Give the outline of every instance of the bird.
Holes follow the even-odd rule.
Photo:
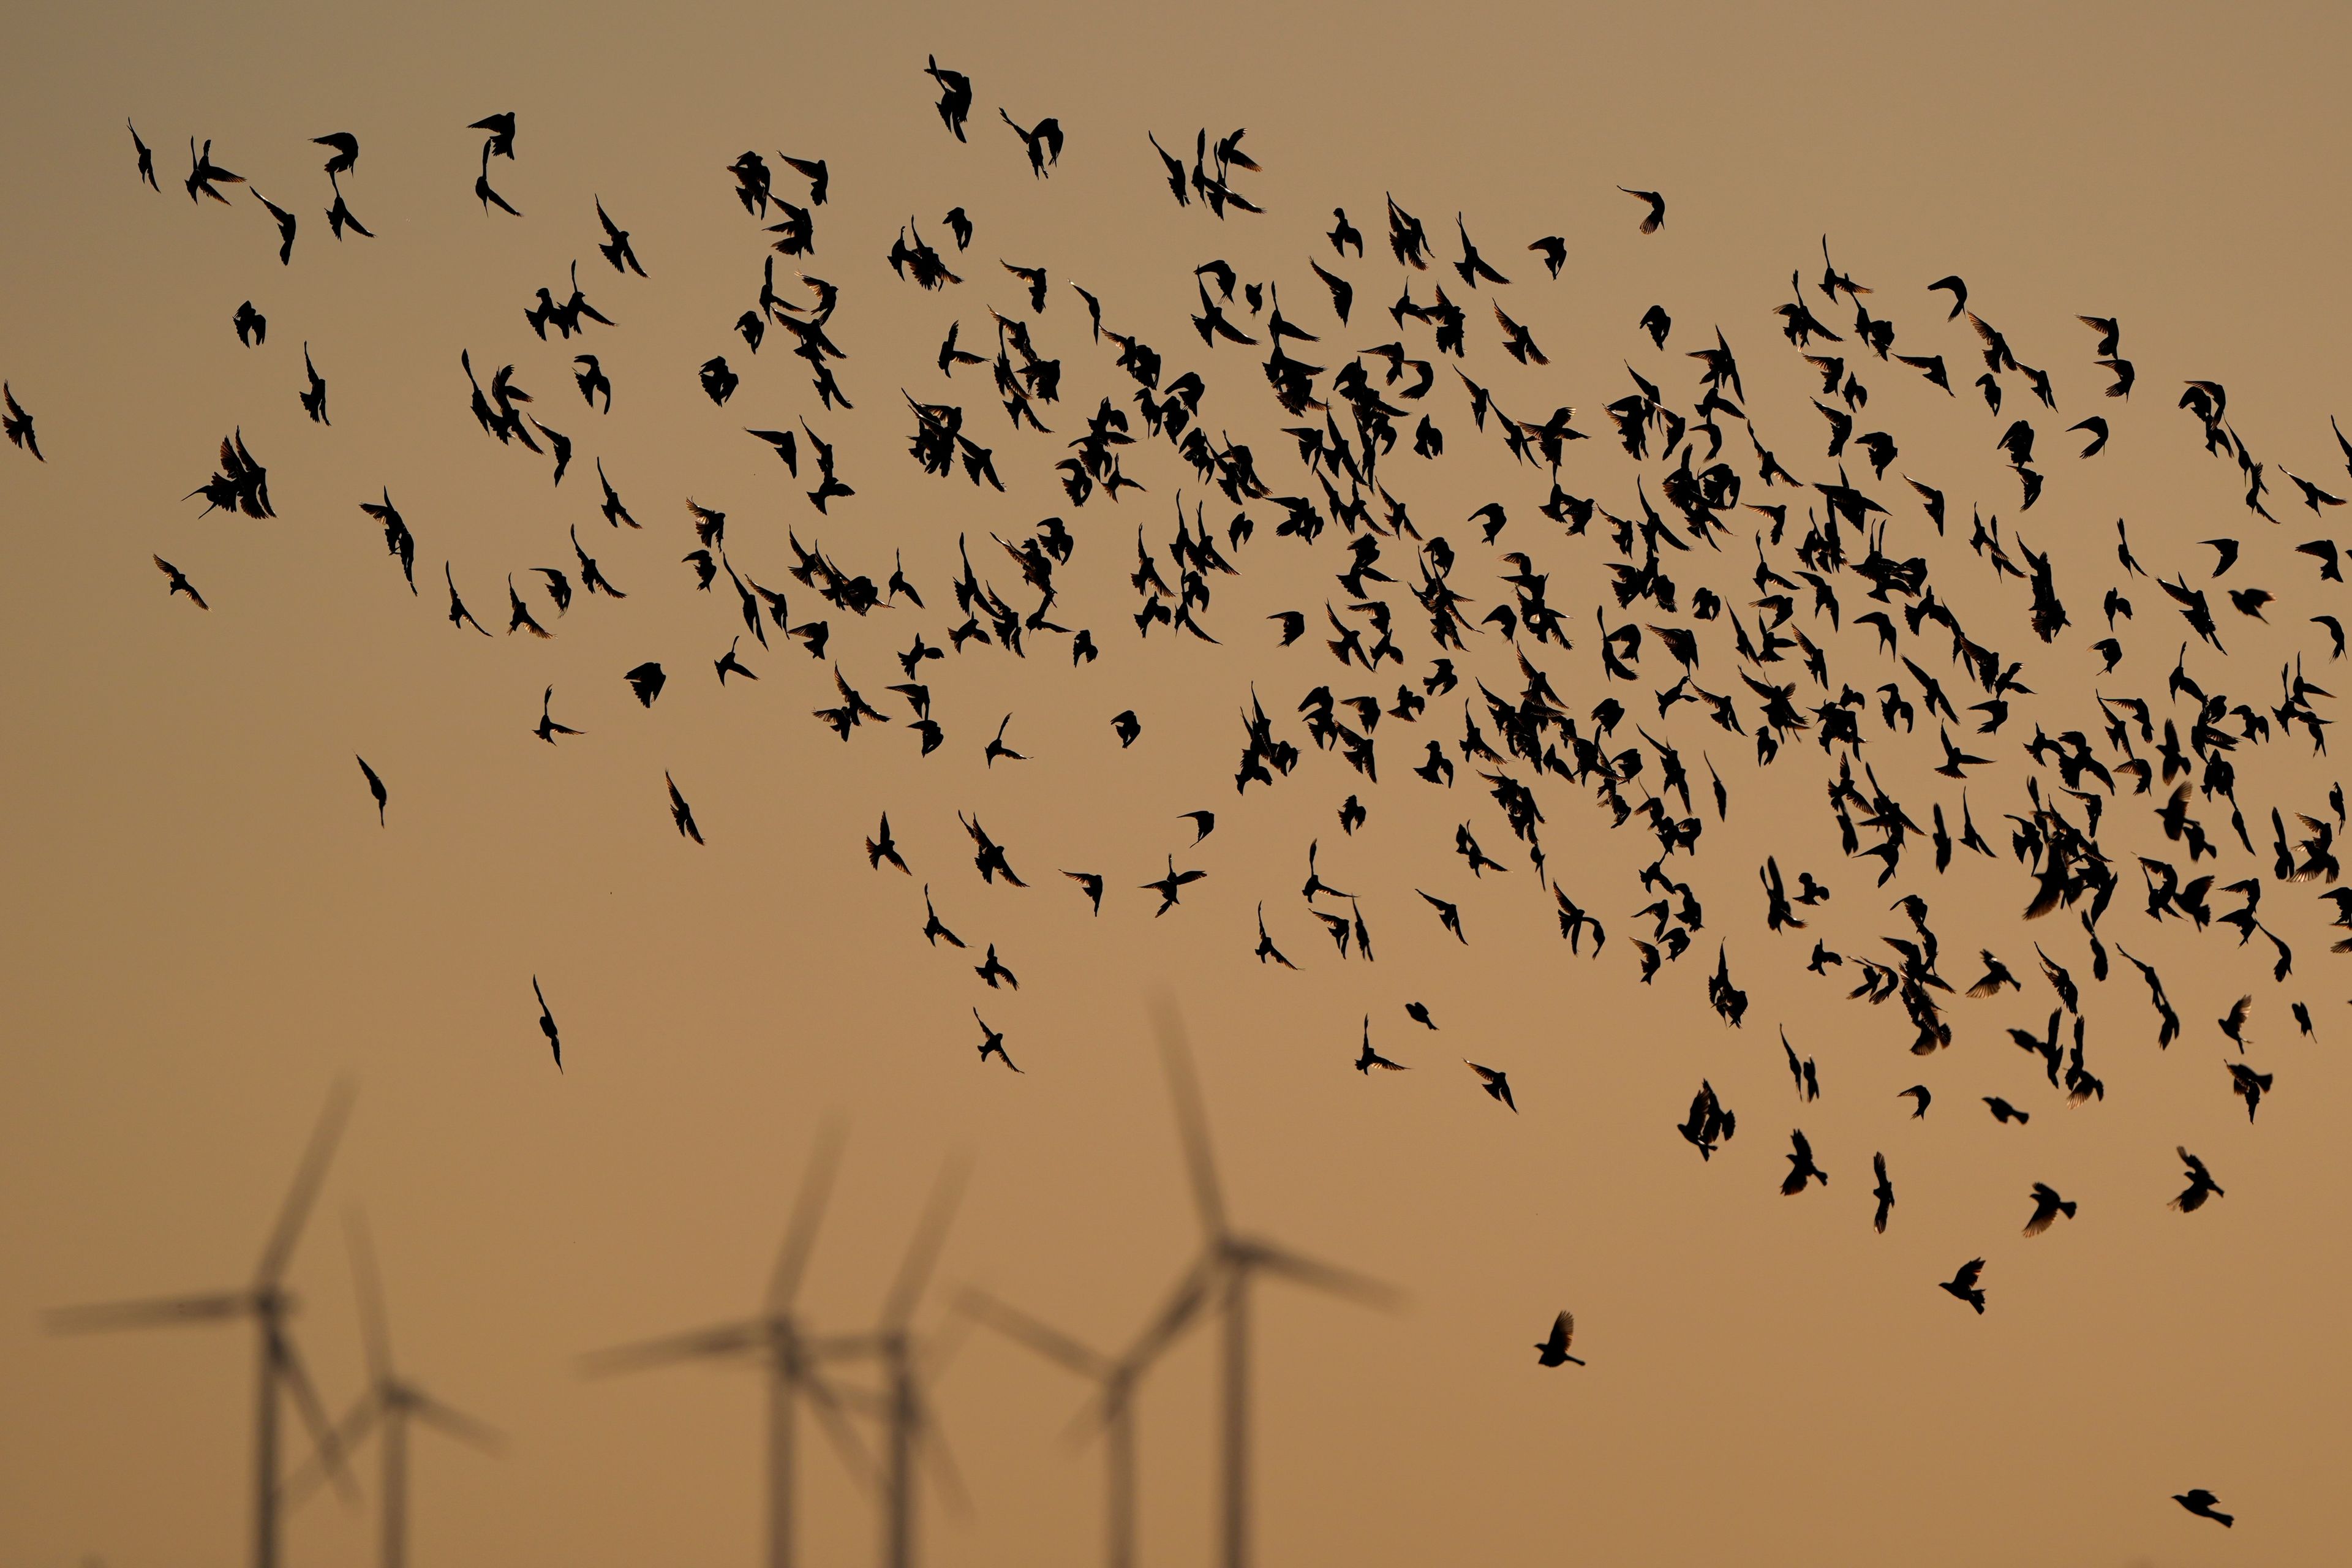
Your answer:
[[[1785,1156],[1791,1167],[1790,1173],[1784,1178],[1780,1189],[1783,1195],[1794,1195],[1802,1193],[1810,1181],[1817,1180],[1825,1186],[1827,1182],[1826,1173],[1816,1164],[1809,1141],[1801,1130],[1791,1130],[1792,1152]]]
[[[1062,874],[1077,883],[1089,899],[1094,912],[1098,916],[1101,900],[1105,886],[1105,879],[1100,874],[1087,872],[1073,872],[1065,870]]]
[[[158,555],[152,558],[156,566],[168,579],[167,597],[173,595],[185,594],[199,609],[209,609],[208,604],[202,595],[179,568]]]
[[[886,810],[881,816],[877,837],[867,838],[865,843],[870,868],[877,869],[886,858],[904,874],[912,875],[901,855],[891,835],[887,814]]]
[[[1916,1085],[1898,1092],[1898,1098],[1908,1096],[1915,1100],[1915,1109],[1911,1114],[1913,1119],[1924,1118],[1933,1095],[1924,1085]]]
[[[972,104],[972,85],[969,77],[963,73],[940,67],[934,56],[927,56],[926,74],[930,76],[939,86],[941,95],[936,107],[943,123],[960,142],[966,141],[964,126]]]
[[[1369,1014],[1363,1019],[1363,1032],[1360,1056],[1354,1064],[1359,1072],[1368,1077],[1370,1068],[1376,1066],[1389,1070],[1406,1070],[1403,1066],[1381,1056],[1371,1046],[1369,1034]]]
[[[2042,1183],[2036,1182],[2031,1192],[2036,1205],[2021,1233],[2026,1237],[2041,1236],[2061,1214],[2071,1220],[2076,1215],[2077,1205],[2074,1201],[2063,1199],[2055,1190]]]
[[[125,120],[133,142],[137,163],[136,173],[139,179],[160,195],[160,189],[154,172],[152,152],[136,132],[135,123]]]
[[[983,1037],[977,1047],[981,1062],[984,1065],[989,1057],[993,1054],[1009,1068],[1017,1073],[1023,1071],[1011,1059],[1004,1047],[1004,1037],[1003,1032],[992,1028],[977,1012],[976,1007],[971,1011],[983,1033]]]
[[[372,796],[378,809],[380,826],[385,826],[385,811],[387,804],[387,791],[380,776],[362,756],[356,759],[365,778]]]
[[[1141,885],[1142,889],[1160,893],[1162,902],[1154,912],[1156,918],[1177,905],[1181,889],[1184,886],[1205,878],[1207,872],[1193,868],[1179,874],[1172,866],[1172,855],[1168,858],[1167,874],[1161,879]]]
[[[2245,1100],[2250,1124],[2254,1119],[2255,1112],[2263,1095],[2272,1089],[2274,1075],[2256,1072],[2245,1063],[2225,1059],[2225,1065],[2230,1070],[2232,1080],[2232,1091]]]
[[[1895,1194],[1888,1177],[1883,1152],[1874,1153],[1874,1168],[1876,1183],[1873,1194],[1877,1204],[1874,1220],[1874,1228],[1880,1235],[1885,1233],[1890,1212],[1895,1201]]]
[[[1573,1315],[1563,1310],[1558,1315],[1546,1341],[1538,1342],[1534,1347],[1538,1351],[1538,1365],[1554,1368],[1567,1362],[1581,1366],[1588,1364],[1584,1361],[1569,1353],[1574,1330]]]
[[[556,734],[579,735],[582,731],[552,721],[550,713],[552,688],[551,683],[543,691],[541,718],[532,732],[544,742],[552,745]]]
[[[1649,210],[1640,224],[1640,232],[1645,236],[1654,234],[1664,221],[1665,203],[1662,195],[1654,191],[1636,190],[1619,185],[1618,190],[1647,204]]]
[[[1939,1282],[1938,1288],[1970,1305],[1980,1316],[1985,1310],[1985,1294],[1978,1283],[1986,1260],[1979,1258],[1962,1264],[1949,1281]]]
[[[5,415],[0,415],[0,433],[4,433],[13,446],[29,452],[37,460],[47,461],[38,447],[33,416],[15,399],[12,389],[4,382],[0,382],[0,403],[5,403]]]
[[[666,672],[657,661],[646,661],[625,671],[625,679],[642,706],[649,710],[666,685]]]
[[[2177,1153],[2185,1167],[2184,1173],[2189,1184],[2168,1206],[2179,1212],[2192,1213],[2203,1205],[2209,1196],[2226,1195],[2224,1190],[2214,1182],[2202,1160],[2188,1152],[2184,1146],[2177,1146]]]
[[[2173,1500],[2193,1515],[2211,1520],[2226,1528],[2233,1527],[2234,1515],[2218,1510],[2216,1506],[2219,1500],[2215,1494],[2206,1489],[2199,1488],[2181,1494],[2173,1494]]]
[[[975,973],[989,984],[992,989],[999,988],[1000,981],[1018,992],[1019,982],[1012,971],[999,961],[994,945],[992,942],[987,945],[985,960],[982,965],[975,966]]]
[[[1982,1097],[1996,1121],[2005,1124],[2013,1121],[2022,1127],[2030,1122],[2030,1114],[2016,1108],[2004,1099],[1997,1096]]]
[[[1196,827],[1196,836],[1192,843],[1196,847],[1214,830],[1216,824],[1216,814],[1210,810],[1197,810],[1179,814],[1180,819],[1192,821]]]
[[[1008,112],[1001,108],[1000,115],[1024,143],[1034,177],[1046,177],[1050,164],[1057,166],[1059,154],[1064,146],[1064,135],[1057,120],[1049,117],[1026,129],[1012,120]]]
[[[698,845],[702,845],[705,841],[695,821],[691,808],[669,774],[666,770],[665,778],[675,824],[681,835],[691,839]]]
[[[540,1006],[539,1026],[550,1046],[553,1060],[561,1074],[563,1070],[562,1060],[562,1048],[559,1032],[538,980],[535,974],[532,978],[534,993]]]
[[[1516,1113],[1516,1104],[1506,1073],[1470,1062],[1465,1058],[1465,1065],[1470,1066],[1482,1080],[1482,1088],[1495,1100],[1505,1104]]]
[[[1141,733],[1141,727],[1139,720],[1133,710],[1127,710],[1113,717],[1111,723],[1115,733],[1118,738],[1122,750],[1130,747]]]
[[[944,940],[956,948],[962,949],[967,945],[940,921],[932,903],[929,887],[926,883],[923,889],[927,915],[923,934],[929,944],[935,947],[940,940]]]
[[[248,191],[270,214],[278,227],[280,240],[278,255],[282,266],[290,265],[290,255],[298,226],[296,215],[262,196],[257,190],[248,185]]]
[[[1004,744],[1003,737],[1012,715],[1008,713],[1001,722],[998,731],[986,748],[984,753],[984,764],[992,768],[993,761],[1000,757],[1013,761],[1026,761],[1025,756]]]
[[[316,423],[325,426],[332,424],[326,413],[327,384],[316,370],[310,355],[310,345],[306,341],[303,351],[304,367],[308,384],[306,390],[297,395],[307,416]]]
[[[647,276],[633,249],[630,232],[619,227],[602,206],[600,195],[593,199],[598,218],[607,238],[598,246],[599,251],[616,272],[634,271],[640,279]]]

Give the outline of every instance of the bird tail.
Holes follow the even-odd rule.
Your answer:
[[[2075,1216],[2078,1205],[2076,1202],[2071,1200],[2059,1205],[2063,1213],[2070,1219]]]

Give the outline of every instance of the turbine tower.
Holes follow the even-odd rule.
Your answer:
[[[1223,1405],[1220,1444],[1220,1538],[1225,1568],[1247,1568],[1249,1558],[1249,1468],[1250,1297],[1253,1282],[1262,1271],[1327,1292],[1377,1305],[1393,1304],[1397,1295],[1391,1288],[1359,1274],[1321,1262],[1260,1237],[1236,1233],[1229,1226],[1210,1149],[1204,1108],[1182,1027],[1172,1005],[1163,1002],[1156,1008],[1158,1030],[1204,1238],[1203,1249],[1129,1356],[1147,1361],[1192,1323],[1213,1301],[1222,1315]]]
[[[68,1333],[250,1319],[257,1337],[253,1498],[253,1562],[256,1568],[278,1568],[279,1523],[284,1500],[278,1476],[279,1394],[289,1394],[317,1445],[319,1458],[348,1497],[357,1497],[338,1440],[287,1326],[299,1301],[281,1283],[352,1107],[352,1089],[347,1079],[334,1086],[249,1285],[237,1290],[67,1309],[48,1314],[51,1331]]]
[[[884,1306],[877,1328],[870,1333],[828,1339],[815,1348],[825,1358],[870,1358],[880,1362],[885,1386],[874,1407],[885,1421],[886,1446],[882,1562],[886,1568],[912,1568],[916,1553],[919,1460],[932,1464],[952,1506],[962,1511],[969,1503],[950,1455],[933,1430],[919,1363],[920,1350],[908,1325],[961,1198],[969,1163],[952,1160],[943,1168]]]
[[[865,1484],[870,1464],[843,1411],[840,1399],[817,1371],[811,1341],[793,1306],[830,1192],[843,1142],[839,1127],[829,1125],[819,1132],[772,1277],[761,1312],[757,1317],[603,1352],[585,1358],[592,1374],[627,1371],[679,1362],[756,1355],[764,1357],[767,1378],[768,1568],[794,1568],[794,1475],[798,1400],[806,1394],[853,1476]]]
[[[1136,1453],[1133,1408],[1134,1387],[1150,1361],[1167,1342],[1139,1346],[1117,1359],[1094,1351],[1066,1334],[978,1289],[968,1289],[959,1301],[963,1310],[1045,1357],[1099,1384],[1099,1394],[1090,1411],[1082,1411],[1071,1436],[1081,1436],[1090,1415],[1105,1435],[1107,1498],[1105,1518],[1108,1568],[1133,1568],[1136,1555]]]
[[[413,1417],[492,1454],[499,1451],[502,1439],[493,1428],[440,1401],[394,1371],[380,1277],[365,1224],[355,1209],[349,1216],[348,1235],[360,1303],[370,1384],[336,1429],[337,1447],[347,1454],[381,1428],[382,1496],[381,1568],[404,1568],[406,1557],[408,1420]],[[289,1506],[298,1503],[324,1478],[324,1468],[314,1461],[299,1471],[285,1490]]]

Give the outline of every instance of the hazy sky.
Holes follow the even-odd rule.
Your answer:
[[[1268,1283],[1256,1296],[1256,1539],[1262,1561],[1883,1563],[2333,1562],[2352,1197],[2326,1122],[2352,1028],[2319,889],[2267,876],[2272,807],[2321,816],[2336,772],[2298,733],[2235,754],[2254,852],[2194,804],[2222,850],[2196,869],[2153,826],[2161,795],[2109,801],[2103,841],[2122,879],[2101,934],[2157,965],[2184,1037],[2159,1054],[2147,989],[2121,956],[2103,984],[2072,910],[2027,925],[2032,879],[2009,854],[2036,722],[2105,747],[2092,687],[2168,711],[2166,679],[2189,632],[2149,577],[2101,679],[2090,646],[2126,517],[2139,561],[2213,596],[2228,658],[2191,651],[2197,679],[2267,712],[2298,654],[2318,685],[2350,681],[2307,616],[2346,612],[2298,543],[2344,531],[2280,470],[2351,494],[2329,413],[2348,414],[2339,75],[2352,29],[2335,7],[48,7],[11,19],[0,365],[48,460],[0,449],[0,1560],[109,1567],[243,1562],[247,1550],[250,1336],[240,1328],[57,1338],[41,1312],[114,1298],[233,1288],[248,1276],[320,1104],[338,1078],[357,1110],[291,1276],[304,1353],[339,1411],[363,1377],[344,1215],[363,1206],[383,1256],[394,1346],[428,1389],[506,1432],[501,1458],[415,1438],[413,1561],[569,1564],[757,1560],[761,1405],[745,1367],[583,1379],[597,1347],[742,1315],[757,1305],[816,1129],[849,1129],[803,1300],[827,1332],[869,1327],[941,1161],[974,1174],[918,1326],[974,1283],[1109,1350],[1159,1304],[1199,1244],[1148,999],[1178,997],[1201,1062],[1217,1155],[1237,1224],[1396,1284],[1392,1313]],[[1635,466],[1602,406],[1633,390],[1628,364],[1687,416],[1718,325],[1738,355],[1757,435],[1806,483],[1833,479],[1818,382],[1772,310],[1804,298],[1845,333],[1853,308],[1814,289],[1826,237],[1902,353],[1945,356],[1957,397],[1846,334],[1894,468],[1847,470],[1889,510],[1888,554],[1925,555],[1937,592],[2033,690],[1969,773],[1969,806],[1999,858],[1937,873],[1922,837],[1898,875],[1843,857],[1822,787],[1833,764],[1802,734],[1760,773],[1751,742],[1685,705],[1661,722],[1672,658],[1646,635],[1639,683],[1603,687],[1596,605],[1617,624],[1690,625],[1688,594],[1710,584],[1751,629],[1756,511],[1727,512],[1722,552],[1672,555],[1682,611],[1608,600],[1608,524],[1572,539],[1538,513],[1551,476],[1501,451],[1451,366],[1536,422],[1563,403],[1592,439],[1571,447],[1559,483],[1636,518],[1670,464]],[[1202,500],[1220,543],[1234,510],[1139,424],[1126,470],[1149,489],[1074,507],[1053,482],[1097,400],[1134,388],[1082,308],[1206,382],[1211,435],[1246,443],[1276,494],[1320,495],[1267,392],[1262,348],[1203,347],[1193,268],[1221,257],[1322,341],[1291,345],[1310,364],[1394,339],[1439,365],[1380,472],[1426,535],[1444,533],[1474,620],[1508,595],[1499,551],[1549,574],[1574,650],[1521,641],[1581,719],[1605,694],[1685,756],[1705,836],[1668,867],[1706,906],[1691,951],[1638,983],[1639,823],[1612,833],[1587,786],[1539,784],[1549,874],[1608,925],[1600,959],[1570,954],[1548,890],[1454,748],[1483,679],[1513,697],[1522,680],[1491,628],[1456,656],[1465,685],[1417,723],[1383,719],[1378,784],[1316,748],[1295,712],[1419,680],[1434,651],[1408,541],[1382,541],[1403,674],[1341,669],[1322,626],[1345,537],[1278,539],[1261,502],[1202,620],[1219,643],[1134,635],[1136,529],[1170,581],[1174,497]],[[964,1518],[926,1498],[924,1552],[938,1563],[1097,1560],[1100,1453],[1062,1440],[1087,1389],[977,1331],[939,1372],[938,1421],[974,1500]],[[840,287],[829,331],[852,411],[825,412],[772,328],[754,355],[733,331],[770,240],[725,166],[744,150],[829,160],[814,249],[797,269]],[[927,666],[946,745],[920,761],[892,657],[958,620],[956,538],[1025,609],[1015,542],[1058,515],[1078,542],[1054,614],[1102,657],[1074,670],[1066,638]],[[729,558],[824,614],[786,531],[879,583],[896,554],[929,605],[830,615],[823,663],[774,634],[722,689],[709,665],[742,627],[677,559],[695,545],[685,500],[727,511]],[[1151,1370],[1140,1400],[1144,1561],[1196,1562],[1211,1552],[1214,1333],[1194,1332]],[[1883,957],[1923,895],[1963,990],[1994,950],[2025,983],[1995,999],[1947,998],[1950,1050],[1922,1060],[1896,1008],[1805,971],[1818,938]],[[1860,758],[1924,826],[1958,805],[1927,712],[1889,735],[1874,689],[1906,677],[1853,621],[1833,634],[1799,594],[1836,686],[1872,692]],[[2257,877],[2294,973],[2271,982],[2272,948],[2147,917],[2134,853],[2184,876]],[[1064,367],[1049,437],[1001,423],[986,367],[933,363],[950,321],[990,354],[993,305]],[[2009,1029],[2041,1031],[2037,942],[2083,984],[2100,1102],[2069,1110]],[[1267,210],[1220,221],[1171,200],[1147,140],[1248,129],[1239,187]],[[1470,310],[1466,360],[1388,315],[1385,192],[1429,226],[1438,259],[1411,285]],[[577,453],[559,487],[547,461],[484,437],[463,381],[508,363]],[[807,1434],[806,1560],[862,1561],[876,1506]],[[1945,274],[2053,382],[2054,413],[2012,373],[1994,417],[1970,386],[1978,343],[1926,285]],[[1007,493],[922,474],[902,394],[963,407]],[[1967,549],[1972,508],[2051,559],[2073,620],[2045,647],[2023,586]],[[289,1562],[373,1562],[373,1451],[367,1508],[322,1496],[289,1523]],[[857,493],[824,516],[745,428],[806,419]],[[978,226],[938,293],[892,277],[897,235],[961,205]],[[269,468],[272,520],[184,500],[234,428]],[[2263,523],[2235,464],[2206,455],[2183,382],[2224,383],[2231,425],[2270,468]],[[1378,955],[1340,960],[1297,895],[1317,841],[1321,873],[1359,898]],[[542,344],[522,313],[568,269],[614,323]],[[1768,933],[1756,870],[1811,871],[1832,891],[1805,931]],[[376,236],[330,237],[312,136],[359,137],[346,196]],[[1253,683],[1297,772],[1236,799]],[[568,529],[627,598],[576,600],[559,620],[532,568],[573,567]],[[2215,1020],[2253,993],[2246,1060],[2276,1076],[2251,1127]],[[813,718],[835,667],[890,718],[843,742]],[[1673,1133],[1703,1077],[1739,1131],[1709,1163]],[[480,117],[519,118],[516,158],[490,171],[522,215],[483,214]],[[2079,312],[2120,321],[2139,388],[2112,402]],[[388,489],[418,540],[415,598],[360,506]],[[1724,621],[1700,627],[1708,688],[1754,729]],[[2021,412],[2048,489],[2029,514],[1994,438]],[[974,84],[968,145],[933,110],[927,53]],[[957,813],[979,814],[1028,889],[982,885]],[[2178,1143],[2201,1153],[2228,1196],[2179,1215]],[[1590,1366],[1545,1371],[1530,1345],[1563,1306]],[[192,206],[190,135],[250,183]],[[1719,941],[1750,1001],[1732,1030],[1706,1005]],[[1932,626],[1901,650],[1942,674],[1972,732],[1966,681]],[[1784,1199],[1776,1188],[1801,1125],[1831,1181]],[[650,278],[615,278],[593,202],[630,230]],[[1739,422],[1723,421],[1745,500],[1818,500],[1760,484]],[[1034,179],[998,106],[1067,144]],[[1155,919],[1149,882],[1171,855],[1206,878]],[[1507,287],[1453,276],[1456,211]],[[2043,1180],[2081,1203],[2077,1218],[2018,1236]],[[866,864],[863,841],[887,811],[913,878]],[[1488,299],[1528,325],[1549,366],[1502,353]],[[509,573],[556,636],[504,636]],[[305,342],[330,387],[330,427],[297,403]],[[1822,1096],[1796,1100],[1776,1031],[1818,1062]],[[643,531],[608,529],[597,511],[599,458]],[[1509,868],[1475,879],[1451,850],[1457,823]],[[2239,1516],[2225,1534],[2168,1495],[2206,1486]],[[920,940],[924,881],[969,954]],[[575,353],[601,357],[609,415],[582,405]],[[1989,1310],[1934,1289],[1979,1255]],[[1450,792],[1409,771],[1442,740],[1462,773]],[[560,1077],[536,1027],[535,974],[562,1023]],[[620,672],[657,658],[670,685],[649,710]],[[1352,325],[1305,266],[1310,256],[1356,286]],[[1951,529],[1935,536],[1905,473],[1947,492]],[[975,1062],[973,1007],[1024,1070]],[[1297,973],[1251,956],[1261,902]],[[695,379],[723,353],[742,384],[714,408]],[[1871,1156],[1883,1152],[1899,1194],[1874,1233]],[[253,190],[299,216],[289,267]],[[154,148],[161,195],[136,183],[125,120]],[[1396,1075],[1349,1072],[1364,1017]],[[691,801],[706,846],[671,827],[666,770]],[[490,639],[451,628],[445,561]],[[167,596],[151,555],[183,567],[211,604]],[[1459,903],[1468,942],[1446,936],[1416,889]],[[1336,259],[1323,232],[1340,205],[1367,237]],[[1041,314],[998,261],[1046,267]],[[2092,414],[2114,433],[2096,458],[2064,427]],[[1506,1068],[1515,1117],[1461,1060]],[[390,791],[384,827],[352,759],[364,755]],[[1511,521],[1491,549],[1472,510],[1494,500]],[[1634,328],[1652,304],[1672,314],[1663,353]],[[570,741],[531,735],[544,687]],[[992,941],[1020,989],[971,973]],[[1619,184],[1664,194],[1657,234]],[[1706,801],[1705,753],[1730,792],[1726,821]],[[245,300],[268,341],[241,346],[230,318]],[[1101,873],[1099,916],[1061,871]],[[1353,836],[1335,812],[1351,792],[1370,820]],[[1132,709],[1143,734],[1119,748],[1110,716]]]

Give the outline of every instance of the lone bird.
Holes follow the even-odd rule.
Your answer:
[[[2219,1500],[2215,1494],[2200,1487],[2181,1494],[2173,1494],[2173,1500],[2192,1514],[2213,1521],[2227,1528],[2233,1527],[2233,1514],[2218,1511],[2215,1506]]]
[[[983,1065],[991,1054],[995,1055],[1009,1068],[1017,1073],[1022,1071],[1010,1058],[1004,1048],[1003,1032],[991,1028],[974,1007],[973,1015],[983,1032],[983,1038],[977,1047],[981,1060]]]
[[[358,763],[366,779],[370,792],[378,808],[380,826],[384,826],[384,815],[387,803],[387,791],[382,780],[375,771],[363,757],[357,757]]]
[[[2226,1195],[2224,1190],[2214,1182],[2201,1159],[2187,1151],[2185,1146],[2177,1146],[2177,1153],[2184,1165],[2189,1185],[2171,1201],[2168,1206],[2182,1213],[2191,1213],[2201,1207],[2210,1195]]]
[[[1379,1055],[1370,1045],[1369,1036],[1369,1016],[1366,1014],[1363,1024],[1363,1035],[1360,1056],[1354,1065],[1359,1071],[1368,1077],[1370,1069],[1376,1066],[1391,1070],[1408,1070],[1403,1066]]]
[[[669,773],[666,771],[665,777],[675,824],[682,835],[690,838],[699,846],[705,841],[696,823],[689,805],[677,788]]]
[[[1985,1310],[1985,1295],[1978,1283],[1985,1260],[1979,1258],[1962,1264],[1950,1281],[1939,1282],[1938,1288],[1970,1305],[1980,1316]]]
[[[560,1037],[557,1026],[548,1006],[539,982],[534,974],[532,981],[535,994],[540,1004],[539,1026],[550,1045],[555,1065],[562,1071]]]
[[[1654,235],[1662,225],[1665,215],[1665,203],[1662,195],[1656,192],[1637,190],[1619,185],[1621,191],[1646,203],[1649,208],[1640,226],[1640,232],[1644,235]]]
[[[1507,1105],[1516,1113],[1516,1106],[1506,1073],[1465,1060],[1465,1065],[1471,1066],[1484,1081],[1481,1087],[1494,1099]]]
[[[1801,1130],[1791,1130],[1792,1152],[1785,1156],[1792,1169],[1784,1179],[1780,1190],[1783,1195],[1796,1195],[1804,1190],[1809,1181],[1817,1180],[1825,1186],[1827,1180],[1826,1173],[1815,1163],[1809,1141]]]
[[[2022,1236],[2029,1237],[2039,1236],[2048,1229],[2060,1214],[2070,1219],[2075,1216],[2077,1203],[2064,1199],[2054,1190],[2045,1184],[2036,1182],[2032,1189],[2036,1207],[2022,1230]]]
[[[201,594],[180,569],[159,555],[152,556],[156,567],[166,575],[169,584],[166,596],[184,593],[198,608],[208,610],[209,605]]]
[[[1564,1310],[1558,1314],[1548,1339],[1534,1345],[1539,1353],[1538,1363],[1546,1367],[1555,1367],[1565,1363],[1572,1363],[1580,1366],[1588,1364],[1582,1360],[1568,1353],[1574,1330],[1572,1314]]]
[[[1874,1223],[1875,1230],[1881,1235],[1885,1233],[1890,1211],[1895,1202],[1895,1194],[1888,1177],[1883,1152],[1874,1153],[1874,1166],[1876,1181],[1873,1194],[1877,1204]]]

